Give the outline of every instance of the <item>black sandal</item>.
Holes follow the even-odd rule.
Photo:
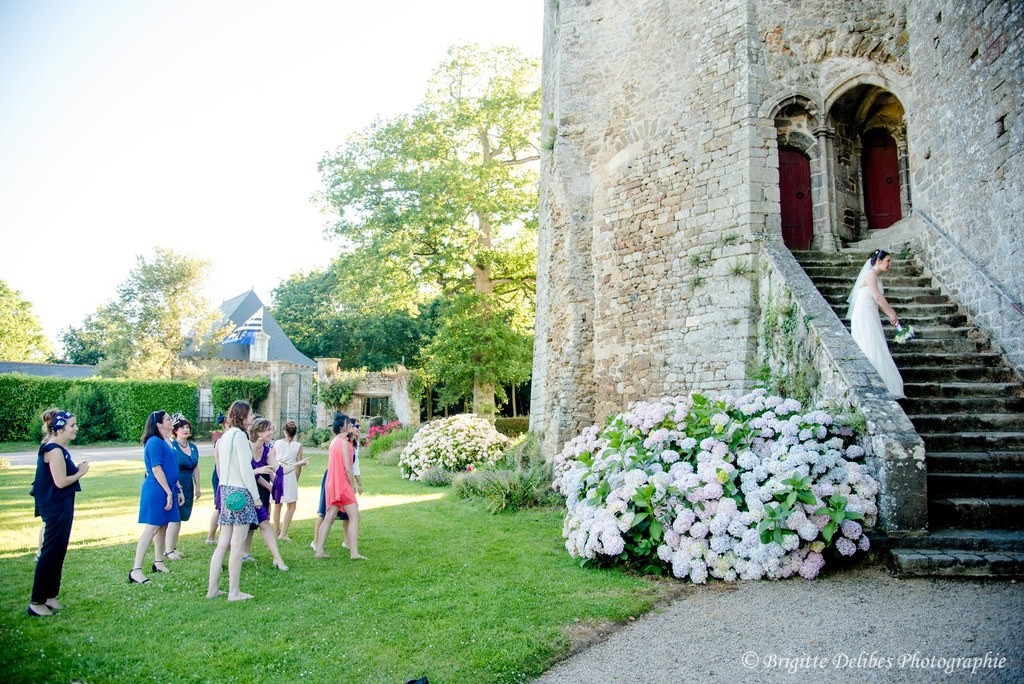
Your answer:
[[[163,573],[168,574],[172,571],[168,570],[164,561],[155,561],[152,565],[152,571],[155,573]],[[157,562],[163,566],[163,569],[157,569]]]
[[[128,579],[130,584],[134,583],[141,584],[150,583],[150,578],[145,578],[142,580],[137,580],[132,577],[132,573],[136,571],[136,570],[140,571],[143,569],[140,567],[138,568],[132,568],[134,569],[128,573]]]
[[[49,617],[57,613],[51,610],[50,614],[43,613],[39,613],[33,610],[31,603],[27,608],[27,614],[33,617],[42,618]]]

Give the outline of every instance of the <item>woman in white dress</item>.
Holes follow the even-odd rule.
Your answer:
[[[308,465],[309,461],[303,458],[303,446],[296,438],[297,432],[297,424],[293,421],[288,421],[283,427],[285,437],[277,441],[274,446],[278,462],[283,471],[283,492],[279,501],[275,505],[273,515],[273,525],[278,539],[290,541],[288,530],[294,514],[297,500],[298,490],[297,482],[303,466]],[[281,521],[281,508],[285,508],[284,521]]]
[[[903,381],[889,351],[880,320],[879,311],[883,312],[893,326],[899,325],[899,319],[891,305],[886,301],[880,275],[890,270],[891,256],[885,250],[879,249],[871,253],[860,273],[848,300],[849,306],[847,317],[851,322],[851,333],[854,340],[877,371],[891,394],[897,399],[904,398]]]

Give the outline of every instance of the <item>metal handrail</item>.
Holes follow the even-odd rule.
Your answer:
[[[991,287],[997,291],[1002,297],[1008,301],[1012,308],[1020,314],[1024,316],[1024,305],[1017,301],[998,283],[982,268],[975,263],[924,211],[914,208],[913,212],[921,217],[928,226],[951,246],[957,254],[973,267]]]

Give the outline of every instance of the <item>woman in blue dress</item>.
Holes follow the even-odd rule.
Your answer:
[[[178,469],[178,481],[184,496],[184,501],[179,508],[180,520],[184,522],[190,519],[194,502],[201,497],[199,461],[199,449],[191,440],[192,426],[189,420],[180,414],[173,414],[172,419],[172,437],[171,446],[177,459]],[[168,523],[166,547],[170,549],[165,556],[167,560],[179,560],[184,556],[176,549],[182,523]]]
[[[155,553],[152,572],[169,572],[164,564],[165,539],[167,524],[180,521],[179,506],[185,500],[177,480],[178,461],[168,441],[172,428],[171,416],[165,411],[159,410],[151,413],[147,420],[142,439],[144,447],[144,457],[146,476],[141,488],[139,522],[145,526],[137,546],[133,567],[129,574],[129,582],[142,584],[150,581],[143,573],[142,564],[149,546],[153,544]]]
[[[89,470],[88,461],[81,461],[76,467],[66,447],[77,436],[77,421],[74,415],[57,409],[49,409],[42,416],[47,435],[38,452],[36,473],[31,492],[35,500],[36,515],[42,517],[44,524],[44,533],[36,568],[28,614],[37,617],[51,616],[63,607],[57,599],[60,588],[63,566],[67,551],[74,513],[75,492],[82,490],[79,481]]]

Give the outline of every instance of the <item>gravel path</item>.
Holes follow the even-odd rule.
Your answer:
[[[892,578],[880,565],[837,571],[812,582],[796,580],[712,584],[687,589],[679,599],[641,618],[548,671],[536,684],[577,684],[626,682],[640,684],[695,682],[705,683],[918,682],[1024,682],[1024,583],[1003,581]]]

